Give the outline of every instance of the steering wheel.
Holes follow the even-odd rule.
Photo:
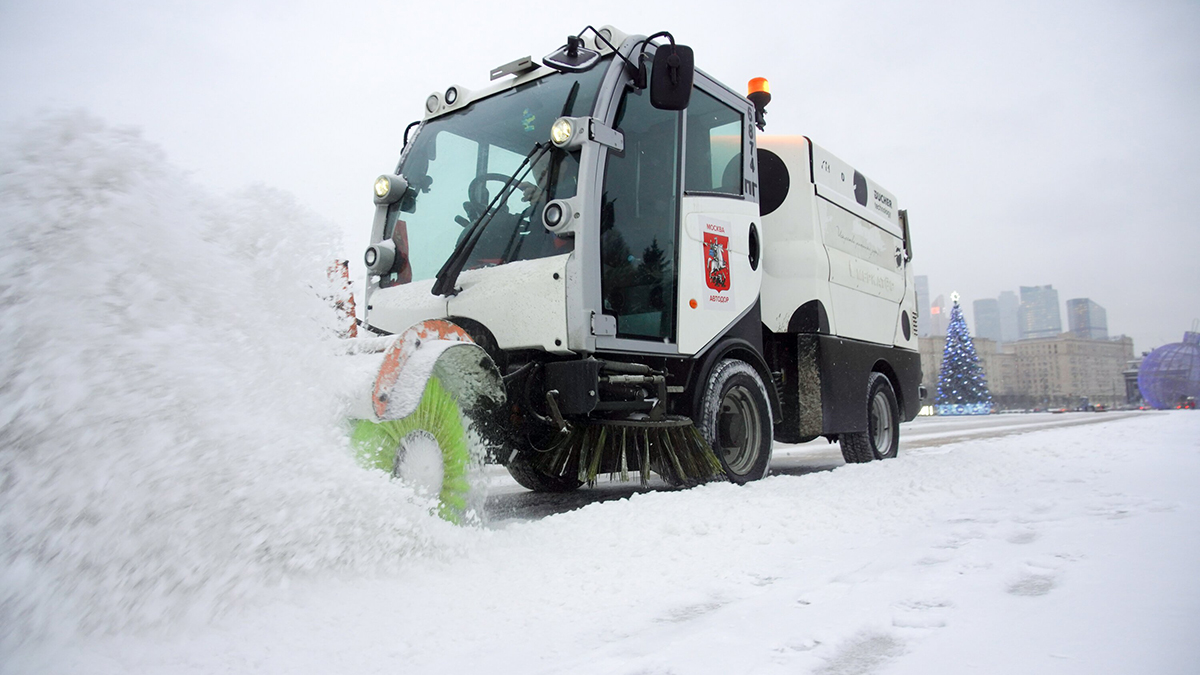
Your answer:
[[[468,186],[468,199],[463,205],[468,217],[456,216],[455,220],[461,225],[465,227],[475,220],[484,212],[491,200],[491,196],[486,188],[486,183],[490,181],[506,185],[512,176],[491,172],[481,174],[472,179]],[[516,183],[516,189],[523,193],[523,200],[532,204],[535,200],[539,189],[537,185],[526,181]]]

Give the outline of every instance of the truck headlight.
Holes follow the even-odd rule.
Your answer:
[[[557,120],[552,126],[550,134],[552,142],[557,146],[561,147],[569,141],[570,141],[574,133],[574,128],[571,120],[564,117]]]
[[[568,202],[561,200],[553,200],[546,205],[543,210],[543,222],[546,229],[551,232],[557,234],[563,231],[569,225],[573,215],[573,210]]]
[[[377,275],[384,275],[390,272],[395,262],[396,252],[394,243],[389,240],[375,243],[368,247],[364,254],[364,262],[370,274]]]
[[[374,182],[374,191],[376,196],[380,198],[386,198],[390,190],[391,186],[390,182],[386,176],[381,176]]]
[[[376,204],[389,204],[399,200],[404,195],[408,188],[408,182],[403,176],[395,175],[381,175],[376,180],[373,187],[374,195],[374,200]]]

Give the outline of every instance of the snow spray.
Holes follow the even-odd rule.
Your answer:
[[[308,212],[287,194],[259,186],[222,199],[203,192],[135,131],[113,128],[82,112],[29,121],[0,144],[0,437],[0,657],[32,641],[167,625],[181,617],[211,617],[254,593],[312,573],[387,572],[415,552],[449,547],[462,538],[381,473],[357,467],[348,449],[337,385],[344,376],[328,339],[337,315],[318,297],[338,244],[331,225]]]

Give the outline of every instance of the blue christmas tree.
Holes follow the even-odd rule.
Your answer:
[[[989,414],[992,408],[992,398],[987,386],[985,373],[978,361],[976,352],[958,302],[959,295],[955,292],[952,296],[953,305],[946,338],[936,400],[938,415]]]

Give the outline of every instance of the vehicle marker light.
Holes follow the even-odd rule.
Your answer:
[[[767,94],[769,101],[770,87],[768,80],[766,78],[758,77],[750,80],[748,84],[748,98],[753,94],[761,92]]]
[[[748,84],[748,91],[747,98],[754,104],[755,110],[755,126],[760,130],[765,130],[765,109],[767,105],[771,100],[770,86],[766,78],[758,77],[750,80]]]

